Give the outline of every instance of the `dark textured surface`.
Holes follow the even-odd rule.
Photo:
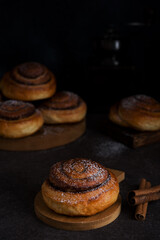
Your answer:
[[[105,127],[106,121],[104,115],[88,115],[88,128],[86,134],[76,141],[66,146],[44,151],[26,152],[14,152],[0,151],[0,181],[1,185],[0,192],[0,239],[4,240],[8,239],[12,240],[16,239],[31,240],[71,239],[69,240],[82,239],[111,239],[149,239],[156,240],[160,238],[160,201],[157,201],[149,203],[147,217],[145,222],[139,222],[134,219],[134,208],[128,206],[126,199],[127,191],[137,188],[141,177],[147,178],[154,185],[160,184],[160,142],[148,146],[135,149],[131,149],[122,144],[110,139],[105,132]],[[119,217],[112,223],[102,228],[94,230],[82,232],[74,232],[55,229],[48,226],[38,220],[35,215],[33,206],[34,198],[37,193],[40,189],[42,183],[47,176],[51,165],[57,161],[73,158],[74,157],[83,157],[98,161],[108,167],[126,171],[126,179],[120,185],[122,200],[122,211]]]

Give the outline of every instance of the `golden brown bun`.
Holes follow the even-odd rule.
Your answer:
[[[154,99],[150,97],[143,95],[134,95],[136,96],[131,96],[127,98],[122,99],[118,104],[111,107],[109,115],[109,119],[113,122],[121,126],[132,128],[141,131],[155,131],[160,129],[160,103],[158,102]]]
[[[27,136],[32,134],[39,130],[42,126],[44,121],[42,116],[39,110],[36,110],[34,106],[32,104],[14,100],[9,100],[0,103],[0,136],[2,136],[8,138],[19,138]]]
[[[87,107],[85,102],[77,95],[71,92],[63,91],[62,92],[56,93],[51,99],[47,100],[40,106],[39,110],[41,111],[44,118],[45,123],[49,124],[70,123],[78,122],[82,120],[85,116],[87,111]]]
[[[78,159],[73,159],[63,162],[59,162],[55,164],[51,167],[49,178],[43,183],[42,188],[42,195],[45,202],[48,207],[58,213],[67,215],[72,216],[86,216],[93,215],[107,208],[113,204],[117,199],[119,192],[119,185],[117,180],[114,174],[98,163],[88,159],[84,159],[76,158]]]
[[[1,88],[2,92],[7,98],[25,101],[31,101],[49,98],[50,97],[55,93],[56,89],[56,83],[54,75],[48,70],[45,66],[35,62],[27,62],[29,63],[24,63],[15,67],[12,71],[5,74],[2,79],[1,84]]]
[[[121,126],[128,127],[128,124],[121,118],[120,117],[118,114],[118,110],[119,104],[117,103],[113,105],[112,105],[110,109],[109,115],[109,119],[113,122]]]

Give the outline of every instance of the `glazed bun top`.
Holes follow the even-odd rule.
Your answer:
[[[8,101],[0,102],[0,119],[11,120],[17,120],[25,118],[30,116],[35,113],[35,108],[32,104],[20,101],[14,100],[6,100]]]
[[[51,73],[47,68],[47,67],[39,63],[35,62],[27,62],[22,64],[21,64],[17,66],[11,71],[11,75],[14,80],[14,81],[18,82],[22,84],[29,85],[33,85],[33,86],[41,84],[44,84],[51,80]]]
[[[49,176],[49,180],[53,187],[57,188],[64,191],[78,192],[82,191],[86,191],[97,188],[103,184],[104,184],[110,180],[110,175],[108,171],[105,167],[98,163],[89,159],[77,158],[73,159],[72,159],[65,161],[58,162],[51,167]]]
[[[45,101],[42,105],[42,107],[46,108],[50,108],[56,110],[60,110],[71,109],[75,108],[79,105],[81,100],[79,96],[78,95],[71,92],[66,91],[62,91],[57,93],[54,96],[48,100]]]

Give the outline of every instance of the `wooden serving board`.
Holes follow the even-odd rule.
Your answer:
[[[44,204],[43,198],[41,192],[40,192],[35,196],[34,207],[36,216],[42,221],[48,225],[60,229],[75,231],[82,231],[94,229],[102,227],[107,225],[112,222],[120,215],[121,207],[121,199],[120,194],[116,202],[110,207],[103,211],[92,216],[86,217],[72,217],[59,214],[55,213],[53,210],[49,209],[45,203]],[[125,173],[121,171],[113,169],[109,169],[116,175],[119,182],[121,182],[125,177]]]
[[[143,146],[154,143],[160,141],[160,131],[154,131],[150,132],[148,131],[142,132],[136,131],[136,130],[123,127],[117,125],[108,121],[107,124],[107,134],[111,137],[120,142],[130,147],[135,148]]]
[[[78,123],[70,124],[49,125],[44,125],[39,131],[32,135],[24,138],[15,139],[11,139],[0,137],[0,149],[2,150],[17,151],[27,151],[42,150],[56,147],[64,145],[74,141],[84,134],[86,129],[86,121],[84,120]]]
[[[123,171],[118,170],[114,169],[106,168],[109,170],[113,172],[117,178],[119,183],[122,182],[125,178],[125,172]]]

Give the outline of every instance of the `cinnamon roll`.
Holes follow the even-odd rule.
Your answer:
[[[82,120],[85,117],[87,109],[86,103],[77,95],[71,92],[65,91],[64,91],[56,93],[51,99],[47,100],[40,106],[39,110],[41,111],[44,118],[45,123],[51,124],[64,123],[69,123],[78,122]]]
[[[33,62],[29,62],[21,64],[15,67],[12,71],[8,72],[3,76],[1,84],[2,93],[8,98],[18,100],[27,101],[31,101],[49,98],[50,97],[55,93],[56,89],[56,83],[54,75],[45,66],[39,63]]]
[[[155,131],[160,129],[160,103],[154,99],[148,96],[144,95],[135,95],[123,99],[118,103],[112,106],[109,113],[109,119],[113,122],[121,126],[122,126],[135,129],[141,131]]]
[[[89,159],[76,158],[66,161],[58,162],[51,167],[49,177],[42,185],[42,194],[44,201],[49,208],[60,214],[63,214],[71,216],[86,216],[93,215],[107,208],[113,204],[117,200],[119,192],[119,185],[117,180],[114,174],[103,166],[96,162]]]
[[[39,110],[36,110],[34,106],[32,104],[20,101],[14,100],[6,100],[8,101],[0,102],[0,136],[2,136],[8,138],[19,138],[27,136],[32,134],[39,130],[43,124],[43,119],[42,115]]]

